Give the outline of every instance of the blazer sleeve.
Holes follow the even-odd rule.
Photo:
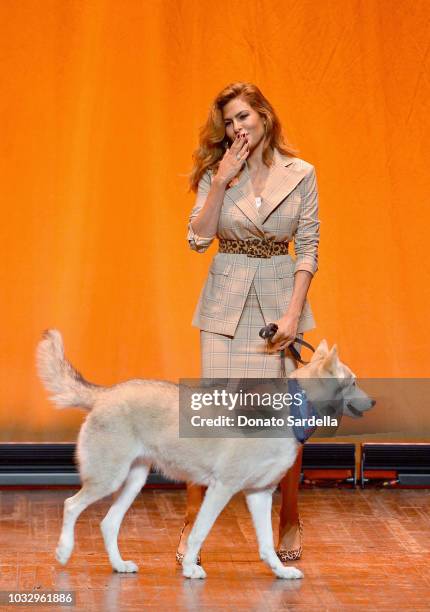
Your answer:
[[[318,268],[318,259],[319,229],[320,223],[318,217],[318,190],[315,169],[313,166],[310,172],[303,180],[304,189],[298,225],[294,237],[294,245],[296,257],[294,271],[304,270],[310,272],[313,276]]]
[[[215,235],[211,237],[204,237],[197,234],[193,229],[191,225],[192,220],[197,216],[203,207],[207,198],[211,185],[210,172],[206,171],[200,180],[198,185],[198,189],[195,203],[189,218],[187,238],[191,249],[201,253],[205,252],[215,238]]]

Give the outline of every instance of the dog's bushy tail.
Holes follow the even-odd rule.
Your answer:
[[[36,363],[39,376],[47,390],[54,394],[50,398],[59,408],[68,407],[81,407],[90,410],[93,405],[97,391],[101,388],[85,380],[82,376],[65,357],[62,336],[58,330],[52,329],[44,331],[43,336],[36,349]]]

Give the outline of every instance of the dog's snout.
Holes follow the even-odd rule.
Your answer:
[[[371,404],[372,408],[376,403],[376,400],[375,399],[371,399]]]

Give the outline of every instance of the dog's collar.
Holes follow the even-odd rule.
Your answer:
[[[293,398],[293,401],[290,408],[290,413],[294,419],[294,423],[292,426],[293,432],[298,442],[302,444],[314,433],[318,426],[307,426],[298,422],[301,421],[306,421],[312,416],[317,417],[319,416],[315,408],[308,398],[305,390],[300,385],[296,378],[288,378],[288,384],[289,392]],[[302,402],[299,406],[295,403],[296,394],[300,394]]]

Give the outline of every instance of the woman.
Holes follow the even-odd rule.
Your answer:
[[[215,238],[219,238],[219,251],[213,261],[193,319],[193,325],[200,327],[202,378],[276,378],[282,375],[280,351],[285,348],[298,336],[316,326],[306,297],[313,275],[317,269],[317,254],[319,238],[318,199],[315,171],[312,165],[294,156],[294,149],[284,144],[280,123],[272,106],[255,85],[241,82],[228,85],[215,99],[206,124],[200,133],[200,145],[194,155],[194,166],[190,180],[191,188],[198,193],[188,228],[188,238],[191,248],[203,253]],[[277,552],[282,561],[299,559],[302,551],[302,525],[298,512],[298,491],[302,454],[301,448],[296,461],[281,482],[282,501]],[[180,563],[185,551],[187,538],[202,501],[204,488],[190,484],[187,488],[187,511],[176,557]],[[259,329],[270,322],[276,322],[279,330],[268,344],[258,336]],[[293,358],[286,356],[284,363],[287,374],[298,367]],[[294,240],[296,260],[288,254],[288,243]]]

